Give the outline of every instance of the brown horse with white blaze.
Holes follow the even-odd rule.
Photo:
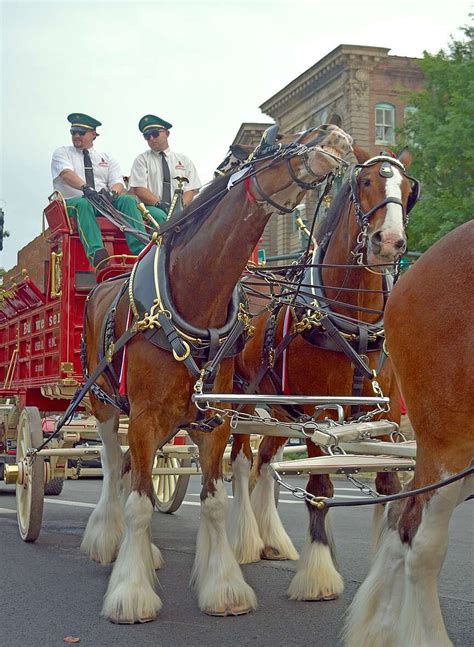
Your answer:
[[[93,410],[103,445],[104,484],[100,500],[88,523],[81,548],[94,559],[104,563],[115,561],[102,611],[103,615],[118,623],[146,622],[155,619],[162,605],[155,589],[155,569],[162,563],[160,552],[150,541],[150,523],[153,510],[152,466],[156,452],[178,429],[196,421],[197,410],[191,399],[196,379],[182,362],[176,361],[170,352],[151,344],[139,332],[127,345],[127,392],[130,408],[128,433],[131,461],[131,489],[123,511],[120,496],[122,458],[117,436],[118,414],[115,408],[91,395]],[[344,156],[351,150],[351,138],[336,126],[324,126],[298,135],[283,137],[271,156],[263,160],[255,159],[247,177],[228,186],[229,177],[218,178],[191,203],[181,215],[172,217],[164,227],[160,243],[167,255],[166,273],[174,308],[182,320],[199,329],[217,329],[225,324],[235,286],[272,212],[291,212],[301,198],[307,184],[319,181],[335,170]],[[195,430],[190,432],[199,449],[202,472],[201,513],[193,575],[201,610],[214,615],[233,615],[247,612],[256,607],[255,593],[245,582],[228,541],[225,526],[226,495],[222,478],[222,457],[229,435],[229,423],[225,422],[209,433]],[[90,374],[97,364],[100,353],[104,318],[120,289],[120,281],[98,286],[89,302],[86,317],[87,367]],[[130,299],[126,290],[115,305],[115,331],[117,339],[126,330]],[[233,358],[221,362],[213,387],[218,392],[232,391]],[[102,376],[96,381],[105,392],[111,393],[108,383]],[[172,315],[171,321],[179,338],[180,330]],[[195,360],[201,369],[205,361],[200,358]]]
[[[361,338],[367,339],[363,352],[372,371],[379,366],[383,312],[388,291],[385,268],[396,261],[405,250],[407,213],[414,204],[416,183],[405,174],[412,158],[406,150],[399,159],[384,156],[373,158],[357,147],[353,148],[359,162],[335,198],[317,233],[318,246],[310,276],[311,294],[323,314],[330,314],[333,322],[359,348]],[[261,443],[255,468],[256,484],[249,498],[248,484],[252,455],[247,437],[236,434],[232,454],[236,492],[234,498],[237,508],[230,521],[229,534],[238,559],[242,563],[266,559],[298,559],[298,554],[280,520],[274,500],[274,484],[269,465],[287,438],[266,436]],[[275,372],[286,385],[285,392],[294,395],[353,396],[355,369],[352,359],[331,343],[317,315],[308,329],[294,336],[274,365],[272,377],[265,375],[258,388],[258,394],[275,394]],[[300,600],[329,600],[341,595],[344,583],[334,563],[334,550],[330,532],[328,512],[307,504],[310,519],[308,537],[294,578],[288,591],[290,598]],[[261,369],[262,355],[270,314],[264,313],[255,319],[256,333],[238,357],[235,370],[246,382],[252,382]],[[377,379],[384,394],[392,397],[391,412],[383,415],[398,424],[400,418],[398,389],[389,362],[385,361]],[[296,316],[289,306],[283,305],[276,314],[274,350],[294,325],[309,314],[301,305]],[[310,475],[307,489],[312,495],[332,497],[333,488],[329,475]],[[375,485],[380,493],[390,493],[399,490],[398,478],[390,474],[378,474]],[[371,380],[365,378],[360,388],[361,396],[374,396]],[[312,457],[324,455],[322,449],[308,440],[308,455]],[[286,412],[279,408],[273,414],[282,421],[290,421]],[[314,415],[314,406],[302,406],[302,413],[310,417]],[[326,417],[336,417],[333,410],[327,409]]]
[[[408,491],[428,486],[469,469],[474,459],[474,380],[473,376],[474,312],[472,297],[472,270],[474,262],[474,221],[471,220],[448,234],[425,252],[397,283],[388,301],[385,316],[385,329],[388,350],[405,399],[417,442],[417,454],[414,478],[407,487]],[[376,555],[368,575],[355,596],[346,621],[345,638],[347,647],[377,647],[382,644],[391,647],[447,647],[452,645],[445,628],[438,598],[437,581],[448,547],[448,525],[455,507],[474,491],[474,478],[472,474],[445,487],[390,503],[386,507]]]

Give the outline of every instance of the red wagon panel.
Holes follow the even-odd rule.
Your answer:
[[[80,381],[82,374],[80,362],[80,347],[85,299],[97,282],[95,270],[90,266],[79,238],[74,219],[68,218],[61,195],[54,193],[43,213],[49,226],[43,234],[18,253],[18,266],[5,275],[4,288],[0,300],[0,396],[15,394],[21,396],[23,403],[35,405],[44,410],[63,410],[67,403],[53,403],[44,397],[45,390],[58,392],[57,385],[71,387]],[[99,218],[104,244],[110,255],[116,257],[114,268],[115,273],[127,272],[134,260],[129,251],[122,233],[104,218]],[[114,272],[110,266],[107,271],[109,277]]]

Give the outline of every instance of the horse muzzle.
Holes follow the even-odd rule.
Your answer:
[[[406,252],[407,244],[406,234],[395,230],[384,230],[380,229],[369,235],[368,256],[367,256],[369,264],[377,264],[390,263],[395,261]]]

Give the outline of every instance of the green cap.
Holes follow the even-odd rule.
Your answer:
[[[172,124],[161,118],[154,115],[146,115],[140,119],[138,126],[140,131],[143,133],[148,130],[154,128],[159,128],[163,129],[168,130],[172,128]]]
[[[71,113],[66,119],[71,123],[71,127],[82,128],[93,130],[102,125],[100,121],[97,120],[92,117],[82,113]]]

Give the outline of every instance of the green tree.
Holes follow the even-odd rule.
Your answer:
[[[423,92],[410,95],[409,100],[416,109],[405,121],[401,138],[412,148],[414,160],[409,172],[422,182],[422,197],[412,214],[408,231],[410,250],[424,251],[437,240],[454,228],[472,218],[474,214],[474,120],[473,116],[474,96],[474,27],[465,26],[461,30],[466,38],[460,41],[452,39],[447,52],[440,50],[435,56],[425,52],[420,64],[424,72],[426,84]]]

